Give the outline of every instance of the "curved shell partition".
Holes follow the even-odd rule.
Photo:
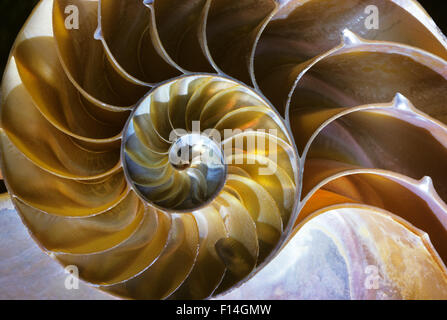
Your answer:
[[[381,0],[255,0],[126,0],[41,0],[17,38],[1,86],[1,171],[18,214],[39,246],[62,265],[77,265],[81,279],[98,289],[123,298],[148,299],[203,299],[217,296],[239,298],[334,298],[327,292],[343,292],[340,298],[369,299],[447,298],[447,105],[447,40],[417,1]],[[374,267],[382,279],[375,290],[365,288],[365,270]],[[331,270],[325,285],[303,276],[316,268]],[[369,9],[380,12],[380,28],[366,28]],[[308,251],[311,234],[316,239]]]

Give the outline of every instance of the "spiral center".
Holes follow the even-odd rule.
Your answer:
[[[185,201],[182,205],[182,209],[196,209],[210,202],[217,194],[225,183],[226,171],[225,161],[222,150],[218,144],[208,137],[198,133],[192,133],[184,135],[176,140],[172,145],[169,151],[169,162],[173,168],[181,174],[186,176],[190,182],[190,191]]]

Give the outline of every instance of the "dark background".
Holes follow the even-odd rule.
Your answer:
[[[0,76],[2,74],[15,38],[33,8],[38,2],[38,0],[1,0],[0,5]],[[443,30],[444,34],[447,34],[447,1],[443,0],[419,0],[419,1],[432,17],[439,27]],[[5,191],[4,185],[0,182],[0,193]]]

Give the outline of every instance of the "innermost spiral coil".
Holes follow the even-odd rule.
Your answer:
[[[125,144],[123,158],[124,169],[127,177],[133,187],[143,200],[164,210],[181,211],[191,211],[199,209],[213,200],[225,184],[226,170],[225,161],[222,150],[219,144],[200,132],[187,133],[185,130],[181,135],[174,128],[169,134],[169,139],[164,139],[156,129],[158,118],[152,119],[155,114],[156,104],[162,104],[156,91],[142,101],[131,118],[124,137]],[[164,91],[162,87],[157,90]]]
[[[228,160],[235,161],[240,165],[246,162],[251,163],[250,168],[230,169],[252,179],[258,170],[263,171],[259,166],[266,161],[271,165],[275,163],[275,139],[287,139],[283,132],[281,121],[267,102],[245,85],[224,77],[213,75],[198,74],[178,78],[163,84],[151,91],[137,106],[129,120],[124,132],[122,154],[123,166],[128,182],[144,201],[164,211],[177,212],[189,212],[197,210],[212,202],[226,185]],[[265,141],[269,141],[270,154],[265,147]],[[257,144],[250,145],[254,137]],[[253,131],[262,130],[254,135]],[[271,136],[275,131],[278,136]]]

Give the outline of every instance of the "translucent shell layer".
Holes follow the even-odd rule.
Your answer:
[[[353,298],[447,298],[447,103],[447,41],[416,1],[380,0],[327,0],[323,1],[225,0],[41,0],[18,37],[2,82],[1,127],[1,151],[2,173],[18,213],[38,244],[62,265],[77,265],[82,279],[101,290],[125,298],[148,299],[199,299],[217,296],[236,288],[228,297],[277,298],[300,297],[301,287],[313,291],[314,298],[323,297],[328,288],[299,278],[299,268],[312,268],[311,264],[302,264],[304,253],[295,251],[306,235],[317,231],[336,242],[335,254],[322,263],[348,274],[341,282],[335,277],[326,282],[329,287],[343,283]],[[365,289],[365,268],[375,266],[382,277],[379,289]],[[380,11],[380,29],[366,28],[366,7],[372,5]],[[67,27],[67,15],[78,12],[79,28]],[[337,269],[340,260],[346,268]]]

